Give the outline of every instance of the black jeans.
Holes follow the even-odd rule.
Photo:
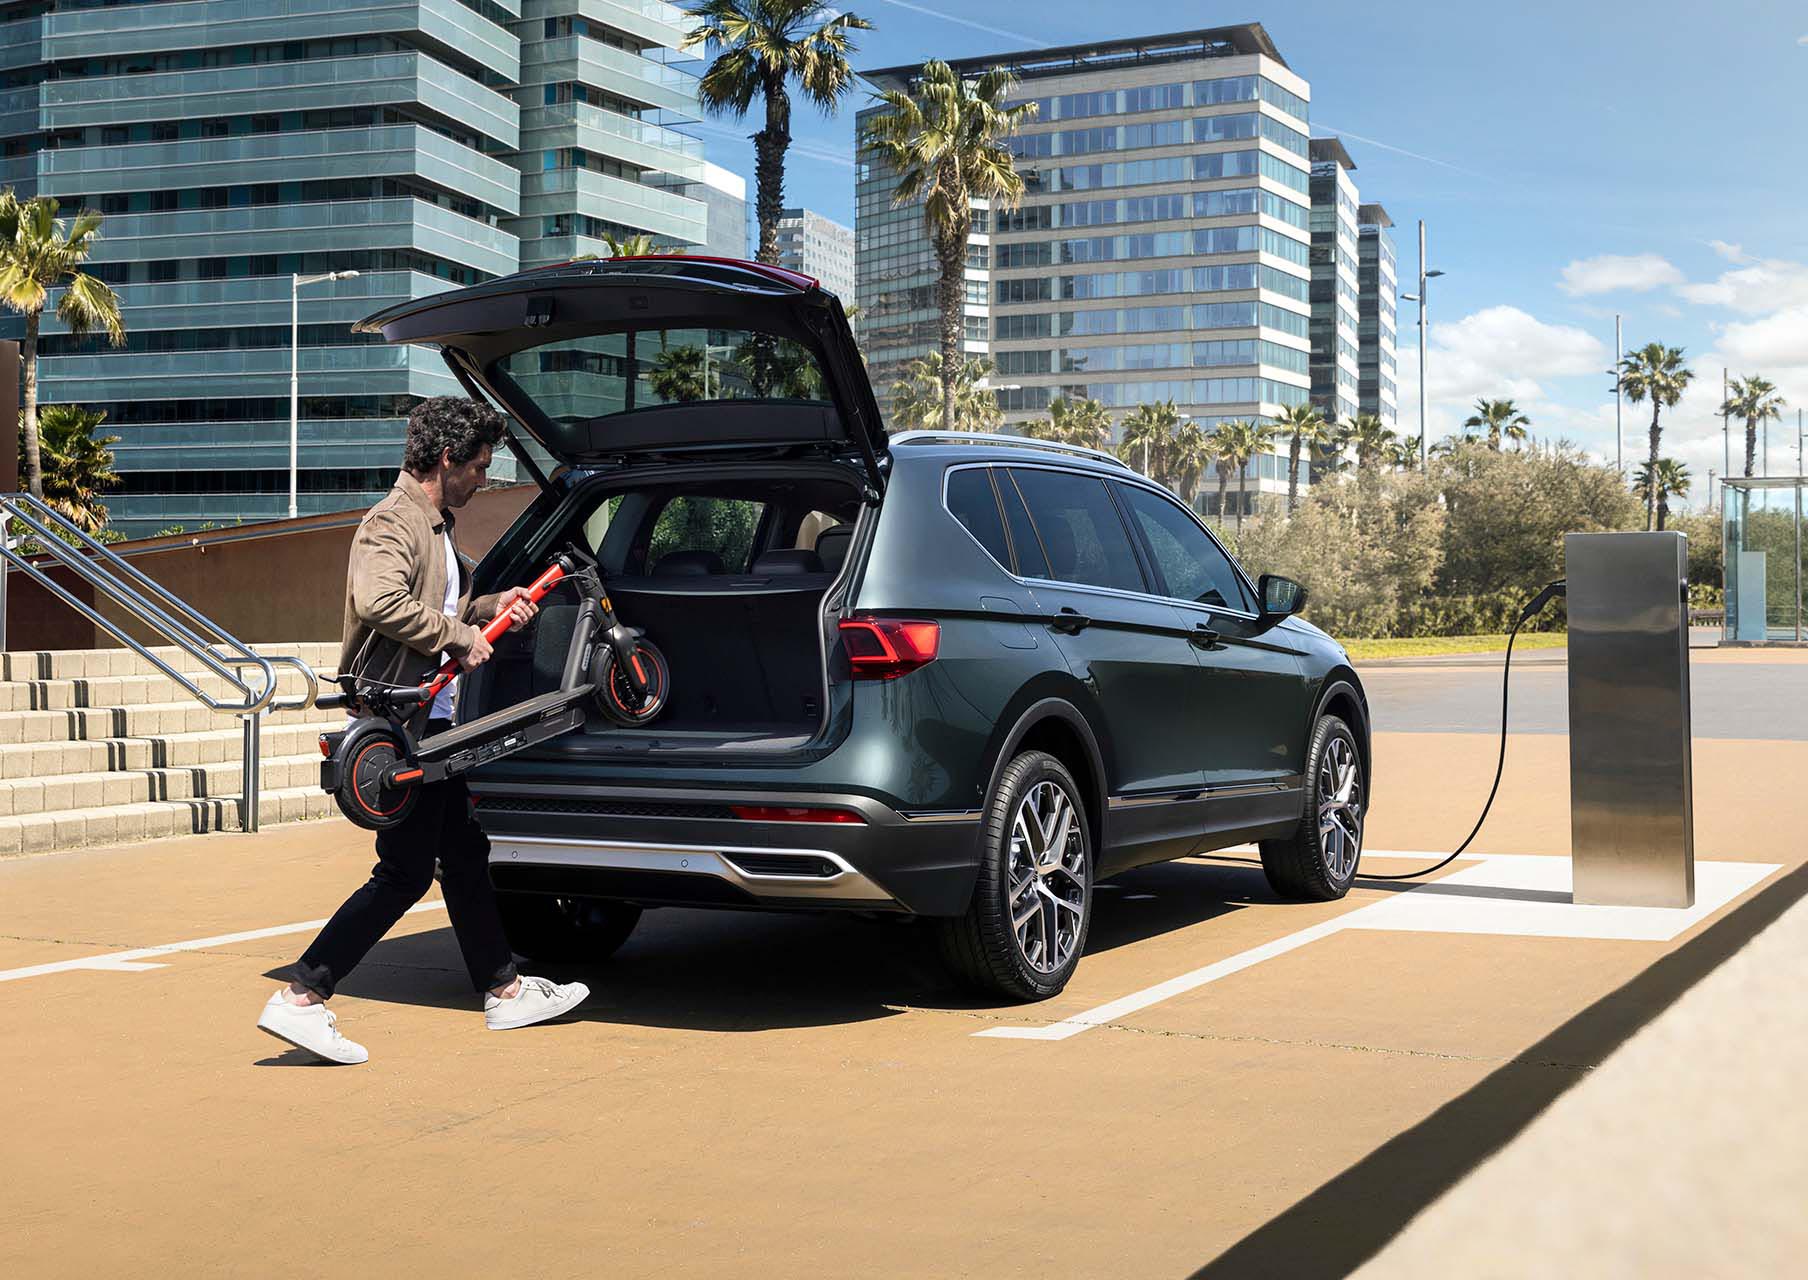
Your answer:
[[[442,869],[442,895],[474,989],[482,992],[511,983],[517,973],[487,872],[489,841],[472,814],[468,789],[461,778],[421,787],[413,810],[403,823],[377,833],[377,862],[370,879],[337,910],[294,968],[293,980],[325,999],[332,996],[336,985],[431,887],[436,858]],[[433,721],[428,727],[429,736],[450,726],[447,721]]]

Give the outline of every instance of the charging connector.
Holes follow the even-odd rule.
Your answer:
[[[1388,881],[1419,878],[1439,870],[1462,855],[1477,836],[1491,809],[1503,776],[1507,741],[1510,667],[1514,641],[1520,628],[1540,612],[1554,599],[1566,595],[1566,581],[1560,579],[1548,584],[1525,605],[1509,633],[1502,675],[1502,701],[1499,754],[1492,786],[1474,828],[1456,850],[1436,864],[1408,873],[1386,875],[1360,874],[1360,878]]]

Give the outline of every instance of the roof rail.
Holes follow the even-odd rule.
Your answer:
[[[1108,452],[1070,444],[1024,436],[981,433],[924,431],[907,431],[888,438],[888,445],[977,443],[1042,450],[1084,457],[1103,462],[1128,470],[1133,470],[1126,461]]]

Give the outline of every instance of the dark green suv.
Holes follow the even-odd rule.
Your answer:
[[[665,257],[570,263],[401,305],[363,323],[392,341],[436,345],[465,389],[499,404],[555,462],[539,496],[477,567],[478,591],[521,581],[574,540],[598,558],[617,612],[661,647],[671,665],[669,702],[652,725],[627,730],[598,714],[583,729],[479,770],[472,780],[513,945],[529,957],[598,958],[622,943],[644,907],[664,904],[896,912],[939,918],[949,959],[965,978],[1010,997],[1036,999],[1061,991],[1085,947],[1099,879],[1137,866],[1255,840],[1274,888],[1305,899],[1341,897],[1356,873],[1369,785],[1368,713],[1361,686],[1340,646],[1296,616],[1304,592],[1280,577],[1252,584],[1187,507],[1107,454],[1010,437],[920,434],[887,438],[841,305],[805,276],[742,262]],[[460,692],[461,720],[557,686],[576,602],[549,602],[530,631],[509,634]]]

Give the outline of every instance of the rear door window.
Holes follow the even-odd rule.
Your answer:
[[[1103,479],[1074,473],[1028,468],[1010,469],[1027,506],[1054,579],[1078,584],[1139,592],[1148,590],[1127,531]]]
[[[645,560],[648,572],[658,573],[662,560],[679,553],[693,553],[688,559],[708,562],[711,572],[738,574],[747,572],[766,504],[750,500],[704,496],[678,496],[666,501],[654,523]]]
[[[1253,612],[1238,575],[1227,554],[1176,504],[1141,486],[1118,484],[1113,486],[1143,536],[1170,598],[1241,612]]]

